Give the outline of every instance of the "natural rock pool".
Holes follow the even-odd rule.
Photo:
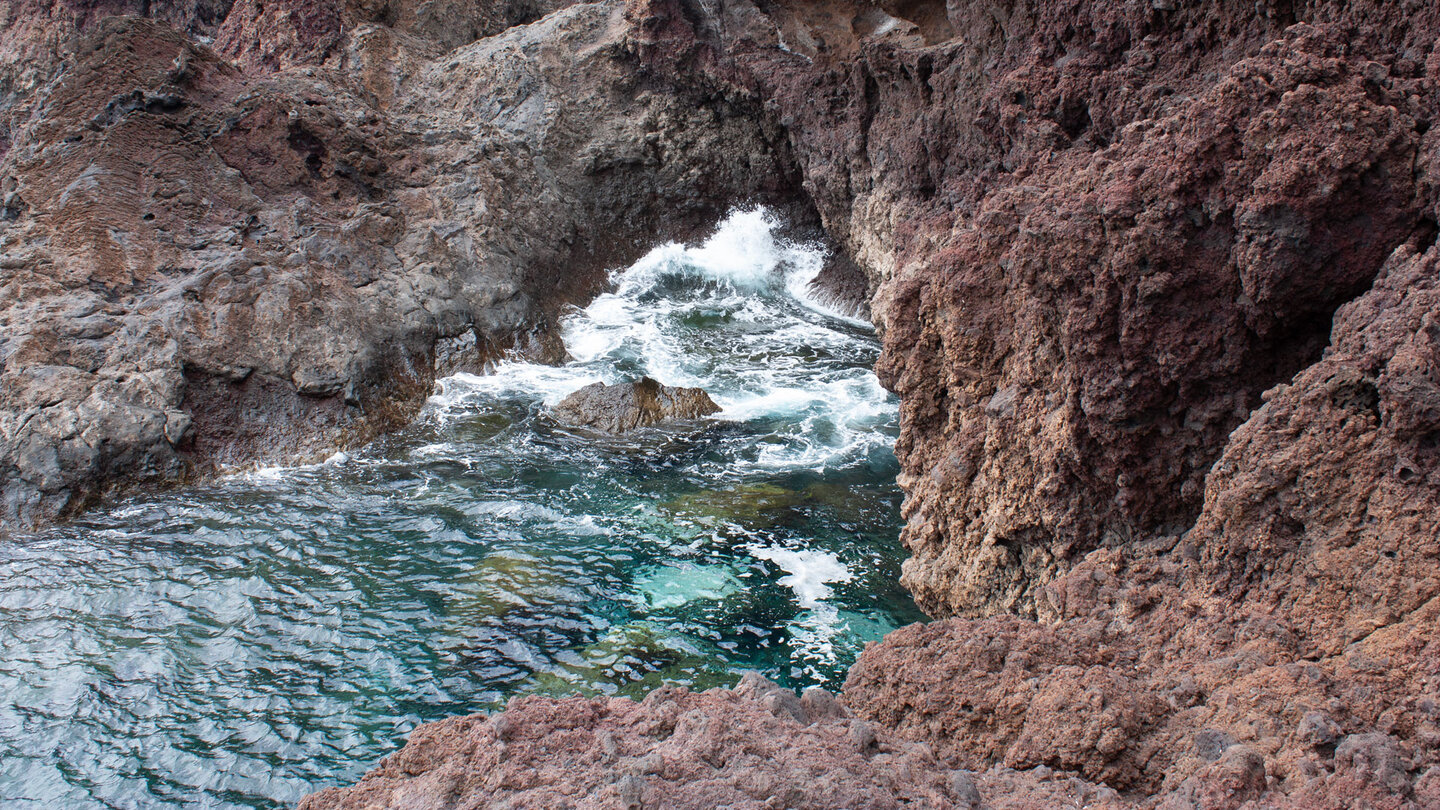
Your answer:
[[[734,213],[702,247],[664,246],[616,276],[615,290],[567,317],[563,332],[574,361],[561,368],[505,362],[492,375],[448,377],[411,429],[321,465],[242,474],[209,486],[135,497],[43,535],[0,545],[0,804],[7,808],[273,807],[359,776],[423,721],[497,707],[520,692],[638,695],[663,682],[708,689],[753,668],[789,686],[837,685],[865,642],[921,617],[898,584],[900,495],[895,483],[896,404],[870,372],[879,348],[870,328],[813,303],[806,290],[824,259],[817,248],[779,243],[767,213]],[[724,410],[713,418],[608,438],[564,427],[546,417],[545,408],[587,383],[631,380],[645,373],[666,384],[703,387]]]

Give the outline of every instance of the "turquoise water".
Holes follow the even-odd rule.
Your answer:
[[[415,425],[362,450],[315,466],[239,474],[212,485],[131,499],[47,534],[0,545],[0,806],[7,808],[279,807],[321,787],[353,781],[423,721],[500,707],[516,693],[639,695],[658,684],[727,685],[754,669],[793,687],[836,686],[864,643],[920,616],[896,582],[900,563],[895,404],[870,373],[878,348],[870,328],[810,301],[806,288],[823,258],[816,248],[776,243],[768,215],[755,211],[734,214],[704,246],[665,246],[616,276],[615,292],[568,316],[563,329],[575,361],[558,368],[506,362],[491,375],[446,378]],[[545,408],[590,381],[630,379],[645,372],[667,384],[702,385],[724,409],[717,417],[613,438],[567,428],[548,419]]]

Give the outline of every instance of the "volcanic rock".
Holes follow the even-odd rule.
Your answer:
[[[920,741],[956,767],[1048,768],[1176,806],[1426,807],[1440,753],[1436,644],[1428,632],[1440,607],[1439,347],[1436,338],[1440,139],[1431,123],[1440,111],[1440,8],[1379,3],[1137,4],[1023,2],[766,4],[765,23],[734,4],[720,22],[682,26],[677,3],[655,1],[647,8],[675,24],[640,48],[643,57],[678,70],[709,51],[727,55],[709,67],[761,95],[785,123],[825,228],[870,275],[884,352],[877,370],[901,399],[907,587],[939,623],[902,629],[865,651],[842,695],[858,714]],[[1365,739],[1358,758],[1319,738]]]
[[[0,533],[41,527],[135,484],[191,480],[225,468],[308,459],[359,443],[410,420],[440,374],[479,370],[506,351],[559,360],[553,325],[561,306],[593,296],[610,268],[635,260],[658,239],[691,237],[742,200],[787,204],[797,187],[779,129],[706,87],[657,89],[635,58],[623,2],[574,5],[536,19],[565,3],[322,3],[309,0],[187,4],[24,0],[0,8]]]
[[[592,428],[608,433],[617,434],[671,420],[694,419],[720,412],[721,408],[700,388],[664,386],[648,376],[637,381],[612,385],[599,382],[586,386],[568,396],[550,410],[551,416],[564,423]]]
[[[807,197],[849,266],[862,270],[884,346],[878,373],[900,397],[907,585],[936,622],[898,630],[861,656],[841,698],[861,718],[809,722],[780,694],[658,692],[651,702],[518,700],[505,715],[430,725],[351,793],[327,791],[308,806],[464,804],[844,804],[1309,808],[1440,806],[1440,196],[1440,6],[1418,0],[1262,0],[1258,2],[646,0],[590,4],[226,2],[22,1],[0,8],[0,482],[6,526],[30,527],[73,512],[112,488],[363,439],[408,417],[435,377],[516,348],[555,353],[554,313],[598,290],[603,270],[708,222],[735,200]],[[769,778],[772,760],[801,770],[793,786]]]
[[[1216,738],[1242,743],[1249,774],[1257,757],[1269,778],[1260,807],[1430,806],[1418,798],[1419,777],[1440,760],[1440,714],[1436,711],[1440,647],[1431,629],[1440,617],[1440,489],[1425,400],[1440,358],[1433,313],[1440,311],[1440,250],[1403,246],[1390,257],[1371,290],[1339,310],[1328,356],[1265,395],[1263,404],[1234,434],[1208,478],[1204,509],[1185,535],[1094,552],[1042,591],[1040,623],[1017,617],[946,621],[897,631],[865,653],[846,681],[845,700],[860,714],[931,745],[950,763],[1057,766],[1122,789],[1209,795],[1216,779],[1254,787],[1254,779],[1210,763]],[[1228,806],[1216,799],[1193,806]]]
[[[1011,797],[1063,780],[1076,785],[1068,806],[1097,801],[1144,807],[1440,807],[1440,649],[1431,630],[1440,618],[1440,372],[1437,132],[1440,11],[1425,4],[797,3],[694,5],[656,0],[640,4],[637,55],[668,75],[704,71],[762,99],[784,125],[825,228],[869,276],[884,350],[878,371],[901,398],[907,585],[938,622],[901,629],[865,651],[841,698],[878,730],[923,743],[962,772],[1005,773]]]
[[[1058,807],[1073,799],[1076,786],[1062,780],[1015,790],[1016,774],[1002,770],[984,774],[956,773],[937,761],[926,746],[900,741],[866,721],[854,719],[823,690],[811,690],[802,698],[752,673],[733,690],[714,689],[699,694],[673,687],[658,688],[643,700],[526,697],[513,700],[506,712],[490,717],[475,715],[424,725],[413,733],[408,744],[351,788],[324,790],[301,801],[300,810],[349,810],[413,807],[673,808],[677,810],[784,807],[805,810],[973,807],[977,797],[991,808]]]

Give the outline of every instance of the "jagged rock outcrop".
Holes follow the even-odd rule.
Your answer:
[[[323,802],[394,802],[439,789],[458,804],[558,790],[578,802],[685,801],[687,779],[717,785],[705,799],[764,803],[730,764],[740,739],[770,757],[798,744],[843,788],[899,802],[907,785],[938,786],[933,802],[1025,807],[1067,804],[1183,808],[1440,807],[1440,495],[1440,130],[1440,10],[1429,2],[992,0],[918,2],[633,0],[565,8],[529,26],[506,28],[556,6],[278,2],[142,4],[157,21],[101,19],[126,3],[7,3],[0,46],[0,237],[6,302],[0,312],[0,470],[6,520],[24,526],[75,510],[114,482],[174,478],[268,452],[298,454],[398,423],[440,370],[468,367],[517,342],[544,355],[553,307],[594,292],[599,269],[700,223],[740,196],[789,199],[801,186],[828,233],[866,274],[884,344],[880,375],[901,396],[908,586],[937,622],[892,633],[854,667],[842,699],[910,760],[857,759],[832,743],[864,725],[788,724],[732,694],[664,695],[653,704],[521,701],[506,715],[432,726],[353,793],[324,793]],[[565,728],[574,757],[605,757],[604,732],[663,765],[655,780],[603,781],[598,758],[570,776],[546,770],[540,742]],[[634,734],[674,701],[724,725],[721,737]],[[488,769],[511,722],[524,729],[514,771]],[[494,774],[550,774],[533,784],[486,782]],[[931,783],[949,768],[980,773]],[[64,58],[73,31],[91,32]]]
[[[1165,806],[1428,807],[1439,802],[1436,652],[1428,633],[1440,588],[1435,389],[1436,186],[1437,10],[1384,4],[988,4],[835,4],[770,8],[771,30],[735,13],[643,51],[660,64],[706,61],[705,41],[727,41],[727,57],[705,66],[762,95],[785,123],[825,226],[871,274],[885,348],[879,371],[902,398],[908,561],[904,581],[932,615],[967,617],[893,633],[854,667],[843,698],[862,715],[930,744],[952,765],[1060,768]]]
[[[1022,792],[1011,790],[1020,775],[1003,769],[981,774],[951,770],[937,761],[926,746],[895,739],[869,722],[855,719],[825,690],[811,689],[802,697],[751,674],[732,691],[717,689],[698,694],[672,687],[656,689],[643,700],[526,697],[514,700],[507,711],[489,719],[477,715],[432,723],[417,729],[409,743],[353,787],[323,791],[304,799],[299,810],[355,810],[392,807],[463,808],[473,807],[618,808],[652,807],[697,810],[716,808],[794,808],[801,810],[916,808],[996,808],[1059,806],[1082,797],[1101,801],[1087,806],[1100,808],[1114,793],[1058,781],[1035,783]]]
[[[1035,590],[1098,546],[1186,530],[1200,514],[1206,476],[1234,430],[1260,402],[1259,395],[1320,358],[1335,309],[1365,290],[1391,252],[1406,242],[1426,243],[1436,232],[1429,167],[1435,106],[1424,57],[1434,47],[1435,13],[1413,15],[1386,4],[1346,10],[1324,2],[1288,9],[1222,4],[1018,3],[1002,12],[988,3],[868,3],[776,4],[765,17],[742,13],[743,3],[689,32],[672,31],[641,46],[643,56],[670,69],[708,69],[762,96],[784,123],[826,228],[871,275],[886,349],[878,370],[903,399],[904,431],[899,444],[909,502],[907,586],[936,615],[1035,611]],[[646,8],[679,31],[685,12],[657,1]],[[712,56],[714,40],[726,43],[726,60]]]
[[[708,15],[685,4],[653,2],[631,12],[649,34],[639,53],[668,72],[701,71],[762,98],[786,128],[827,231],[870,273],[886,350],[879,371],[902,397],[909,587],[932,614],[968,617],[900,631],[864,654],[843,696],[862,715],[929,745],[952,766],[1054,769],[1121,790],[1139,807],[1428,807],[1440,803],[1440,684],[1431,634],[1440,586],[1435,390],[1436,187],[1436,10],[1385,5],[1067,4],[899,4],[723,4]]]
[[[584,387],[567,396],[550,410],[551,416],[562,423],[593,428],[607,433],[618,434],[670,420],[687,420],[701,418],[718,412],[722,409],[700,388],[664,386],[648,376],[633,382],[608,385],[601,381]]]
[[[183,480],[221,467],[302,457],[357,443],[407,420],[440,373],[479,367],[508,348],[543,358],[561,354],[550,326],[560,305],[594,294],[606,269],[635,258],[661,233],[682,236],[711,222],[736,200],[787,202],[795,188],[779,131],[721,97],[654,87],[633,55],[621,2],[574,5],[526,26],[504,26],[559,4],[478,4],[473,31],[498,34],[454,50],[460,4],[392,4],[381,10],[303,1],[194,8],[145,3],[155,20],[104,15],[138,8],[79,1],[44,5],[7,3],[0,106],[3,115],[0,332],[0,527],[23,530],[71,514],[115,486]],[[372,22],[394,12],[394,26]]]

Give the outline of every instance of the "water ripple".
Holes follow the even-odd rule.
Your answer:
[[[897,585],[899,500],[892,452],[897,408],[870,373],[878,347],[869,329],[804,299],[822,257],[813,247],[776,242],[768,214],[738,213],[700,247],[666,246],[617,277],[616,292],[567,317],[564,329],[576,361],[559,369],[510,362],[491,377],[456,376],[442,381],[421,418],[408,430],[325,464],[240,475],[203,487],[134,498],[45,534],[0,546],[0,807],[11,808],[279,808],[320,787],[351,781],[396,747],[418,723],[498,706],[517,692],[639,694],[661,683],[725,685],[752,668],[793,686],[837,684],[863,643],[919,615]],[[596,437],[551,422],[544,408],[585,383],[640,375],[669,384],[700,384],[725,408],[715,419],[617,438]]]

